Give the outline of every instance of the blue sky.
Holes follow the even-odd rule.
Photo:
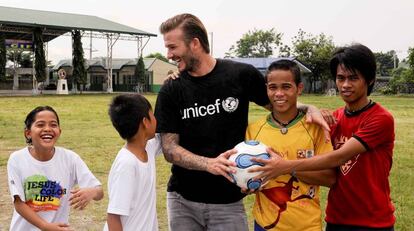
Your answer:
[[[404,0],[354,0],[340,1],[318,0],[292,0],[288,1],[276,0],[253,1],[227,0],[192,1],[186,0],[175,0],[163,1],[159,0],[141,1],[135,1],[119,0],[115,1],[75,0],[68,1],[54,0],[0,0],[0,6],[15,7],[60,12],[92,15],[104,18],[152,33],[158,34],[158,38],[152,38],[144,50],[144,55],[155,52],[165,53],[162,36],[158,31],[159,25],[166,19],[176,14],[187,12],[197,15],[204,23],[208,31],[213,33],[213,56],[218,57],[223,57],[225,53],[244,33],[255,28],[260,29],[266,29],[274,28],[279,32],[283,32],[283,42],[290,45],[291,39],[297,33],[300,28],[307,32],[314,34],[324,33],[333,37],[335,45],[343,45],[355,42],[359,42],[369,47],[374,51],[388,51],[392,49],[396,50],[399,57],[404,58],[409,47],[414,47],[414,1]],[[55,63],[60,59],[71,57],[70,37],[64,36],[50,42],[48,58]],[[131,58],[136,57],[136,43],[129,41],[118,41],[114,47],[114,58]],[[94,39],[93,46],[96,51],[93,56],[106,56],[106,40]],[[84,47],[89,47],[89,39],[84,38]]]

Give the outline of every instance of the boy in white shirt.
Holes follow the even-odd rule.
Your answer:
[[[113,125],[123,139],[127,141],[125,145],[118,153],[112,165],[108,179],[108,186],[109,202],[107,212],[107,222],[103,230],[158,230],[158,224],[156,210],[156,182],[155,159],[156,154],[161,153],[161,147],[159,138],[155,138],[156,119],[153,114],[151,106],[147,99],[138,94],[124,94],[115,97],[109,107],[109,114]]]

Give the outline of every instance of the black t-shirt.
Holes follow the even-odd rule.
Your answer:
[[[214,69],[207,75],[200,77],[192,77],[186,72],[181,73],[180,78],[168,81],[161,89],[158,95],[155,111],[155,115],[157,119],[157,133],[174,133],[179,134],[179,141],[181,146],[195,154],[208,157],[216,157],[223,152],[233,148],[236,144],[244,140],[248,119],[249,100],[263,106],[269,103],[266,90],[264,79],[261,73],[251,65],[225,60],[218,59]],[[236,202],[244,196],[238,187],[222,176],[216,176],[207,172],[190,170],[174,165],[172,165],[172,174],[168,186],[168,191],[175,191],[182,195],[185,199],[198,202],[221,204]]]

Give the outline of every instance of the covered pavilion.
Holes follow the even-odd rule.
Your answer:
[[[60,36],[65,35],[70,36],[72,31],[79,30],[82,32],[82,36],[89,36],[92,44],[92,38],[107,39],[107,66],[109,67],[107,71],[107,91],[112,93],[112,51],[113,47],[118,40],[128,40],[137,42],[137,53],[139,57],[151,37],[155,37],[158,35],[150,33],[128,26],[95,16],[76,14],[26,9],[0,6],[0,32],[5,34],[6,43],[10,42],[15,44],[13,46],[31,48],[33,39],[33,33],[34,29],[38,28],[42,29],[43,35],[43,41],[46,43]],[[35,89],[35,75],[33,78],[34,87]]]

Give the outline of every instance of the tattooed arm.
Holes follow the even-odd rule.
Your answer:
[[[173,133],[161,133],[161,137],[162,147],[165,159],[169,162],[184,168],[192,170],[206,171],[212,174],[217,175],[222,175],[232,182],[232,178],[227,174],[232,171],[228,166],[234,166],[234,162],[227,160],[230,155],[236,152],[233,150],[226,151],[215,158],[211,158],[198,155],[191,152],[179,145],[179,134]]]

